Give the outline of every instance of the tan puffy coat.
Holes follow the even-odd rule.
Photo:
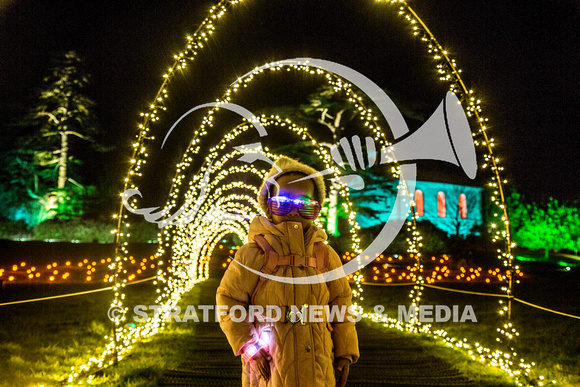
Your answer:
[[[243,364],[243,386],[335,386],[333,361],[340,357],[350,358],[352,364],[359,358],[358,341],[354,323],[347,320],[343,322],[310,322],[305,324],[285,322],[283,318],[277,322],[233,322],[227,314],[221,317],[220,324],[235,354],[239,355],[244,344],[258,336],[269,343],[272,358],[270,382],[266,383],[249,364]],[[248,244],[241,246],[234,259],[260,272],[264,261],[264,253],[254,241],[254,235],[263,235],[272,248],[280,255],[295,254],[313,256],[313,243],[327,240],[324,231],[312,226],[303,234],[301,223],[285,222],[275,225],[262,216],[258,216],[251,223]],[[269,305],[285,306],[320,305],[351,305],[351,289],[345,277],[328,283],[308,284],[289,284],[271,280],[265,281],[254,297],[254,304],[265,308]],[[251,296],[259,280],[258,276],[233,261],[226,271],[217,292],[217,305],[240,305],[246,308],[251,304]],[[297,277],[319,274],[317,269],[309,267],[282,266],[273,274],[278,276]],[[329,246],[330,254],[329,271],[342,265],[338,256]]]

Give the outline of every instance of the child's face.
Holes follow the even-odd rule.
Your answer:
[[[280,187],[278,192],[278,186],[274,190],[276,196],[283,196],[294,199],[301,199],[303,200],[308,199],[313,200],[314,196],[314,183],[310,180],[304,180],[299,182],[289,183],[303,177],[302,175],[294,174],[287,174],[276,180]],[[312,225],[312,220],[304,219],[299,213],[297,208],[293,208],[291,212],[284,216],[278,216],[271,213],[272,223],[277,224],[287,221],[300,222],[304,231]]]

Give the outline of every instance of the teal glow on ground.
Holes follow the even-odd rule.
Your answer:
[[[515,255],[515,259],[519,261],[526,262],[536,262],[553,264],[564,267],[580,267],[580,257],[578,256],[566,254],[557,254],[559,255],[552,256],[548,259],[546,259],[542,256],[526,255]]]

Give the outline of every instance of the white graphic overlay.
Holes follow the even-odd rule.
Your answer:
[[[389,125],[396,143],[377,152],[375,142],[370,136],[364,139],[367,150],[365,158],[360,137],[340,138],[339,143],[352,171],[368,169],[377,163],[382,164],[401,162],[399,183],[395,203],[387,221],[380,232],[361,254],[343,266],[323,274],[293,278],[270,275],[246,266],[238,261],[233,261],[256,274],[278,282],[298,284],[310,284],[331,281],[354,273],[373,261],[390,245],[405,223],[410,210],[410,198],[415,189],[417,170],[414,160],[433,160],[444,161],[460,167],[469,178],[473,179],[477,171],[475,150],[467,118],[460,103],[455,94],[449,91],[432,116],[415,133],[410,133],[403,116],[394,103],[379,86],[362,74],[346,66],[326,60],[307,58],[294,58],[267,64],[243,75],[236,82],[251,76],[257,71],[275,66],[310,66],[325,70],[341,77],[361,90],[373,101]],[[192,210],[183,214],[193,199],[189,197],[181,209],[171,217],[157,221],[168,213],[168,208],[153,214],[158,207],[139,209],[132,208],[127,201],[133,195],[142,195],[137,189],[128,189],[123,194],[123,202],[128,211],[144,216],[147,221],[157,223],[160,228],[170,225],[185,225],[193,219],[205,197],[211,163],[203,177],[200,194]],[[237,104],[216,102],[196,106],[180,117],[168,132],[163,142],[162,147],[175,126],[190,113],[203,107],[218,107],[234,111],[248,120],[256,128],[261,138],[268,133],[253,113]],[[247,163],[263,161],[281,170],[263,151],[261,143],[253,143],[234,148],[244,154],[237,160]],[[363,178],[355,173],[331,179],[356,190],[364,189]],[[203,218],[210,219],[248,219],[252,214],[229,214],[215,207]],[[333,144],[330,149],[333,161],[342,169],[346,169],[337,144]],[[297,180],[303,180],[334,173],[334,167]],[[277,186],[276,174],[267,180]]]

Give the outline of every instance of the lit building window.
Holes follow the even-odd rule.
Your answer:
[[[446,215],[445,194],[444,193],[440,191],[437,195],[438,216],[442,218],[446,217]]]
[[[458,205],[459,209],[459,214],[460,218],[465,219],[467,216],[467,209],[466,198],[465,194],[461,193],[459,197],[459,201]]]
[[[420,189],[415,191],[414,199],[416,207],[416,215],[419,216],[424,216],[424,208],[423,193]]]

